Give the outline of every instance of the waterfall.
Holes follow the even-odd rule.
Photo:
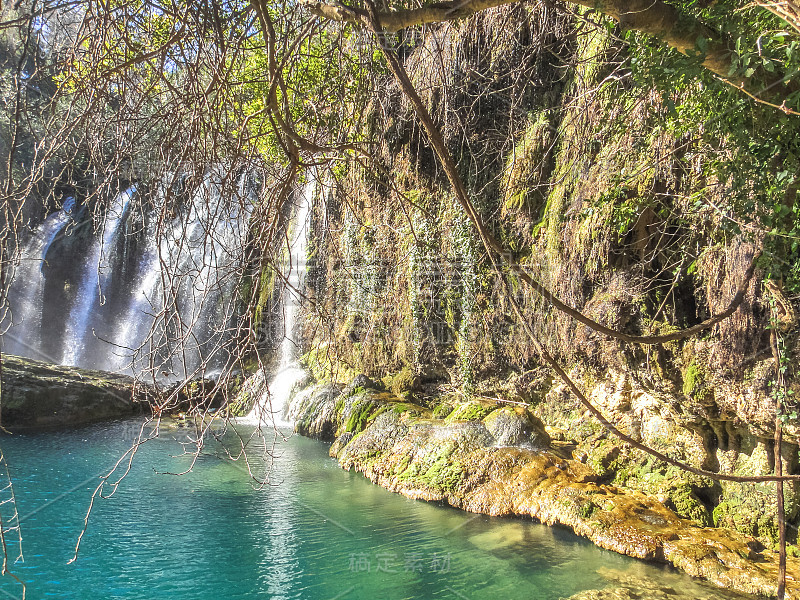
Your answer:
[[[88,368],[122,372],[169,381],[208,375],[210,371],[221,370],[230,361],[229,349],[238,303],[236,292],[246,266],[243,256],[252,208],[258,200],[256,181],[248,174],[235,177],[222,168],[210,169],[197,187],[186,190],[171,177],[151,184],[152,193],[145,195],[133,187],[114,196],[105,215],[102,230],[94,236],[76,233],[83,227],[69,227],[71,206],[46,218],[15,258],[18,267],[8,289],[9,315],[3,325],[4,351],[42,360]],[[41,268],[47,255],[47,269]]]
[[[249,208],[226,202],[213,176],[209,174],[193,195],[185,214],[178,215],[164,225],[161,232],[154,226],[147,231],[145,250],[139,263],[137,277],[120,309],[111,338],[123,351],[117,354],[111,365],[119,370],[132,362],[131,353],[148,344],[159,361],[153,366],[168,379],[182,379],[223,366],[222,344],[228,333],[228,322],[235,309],[230,303],[238,278],[239,253],[244,243],[245,225],[249,218]],[[248,195],[240,185],[240,195]]]
[[[8,304],[11,308],[9,329],[3,336],[3,351],[12,354],[21,354],[26,355],[35,354],[41,340],[41,325],[44,283],[41,271],[47,252],[54,241],[71,220],[70,204],[65,204],[65,210],[49,215],[20,252],[19,263],[14,270],[12,280],[8,290]]]
[[[306,256],[308,237],[309,216],[317,181],[312,175],[299,195],[294,218],[294,231],[290,238],[288,257],[284,273],[287,283],[282,299],[284,334],[280,347],[280,360],[277,372],[261,394],[250,413],[241,420],[245,422],[256,424],[290,425],[283,417],[285,406],[294,388],[307,375],[298,362],[300,339],[297,320],[302,304],[301,290],[306,269]],[[258,375],[263,383],[264,376],[260,371]]]
[[[81,365],[89,338],[93,333],[90,327],[90,317],[97,312],[104,294],[108,289],[109,281],[113,275],[108,258],[117,241],[121,226],[131,199],[135,191],[135,186],[116,195],[106,214],[102,236],[95,240],[84,267],[74,303],[68,317],[63,343],[61,364],[76,366]]]

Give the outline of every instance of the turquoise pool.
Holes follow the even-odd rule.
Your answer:
[[[686,589],[693,585],[688,578],[599,549],[567,532],[527,521],[472,515],[443,506],[402,498],[372,484],[358,474],[343,472],[327,454],[327,445],[297,436],[275,440],[274,459],[267,459],[260,444],[250,441],[251,471],[260,477],[270,468],[270,485],[256,485],[243,461],[231,461],[225,450],[235,448],[240,438],[229,430],[220,440],[209,439],[190,473],[178,476],[161,472],[180,472],[191,466],[192,455],[183,453],[190,432],[182,429],[165,430],[139,449],[130,472],[111,498],[96,500],[77,562],[69,564],[98,475],[107,471],[129,447],[139,425],[127,421],[68,432],[4,436],[1,443],[14,480],[23,534],[24,562],[10,567],[27,585],[27,598],[89,599],[93,598],[198,600],[269,599],[392,599],[462,598],[542,600],[564,598],[582,590],[609,585],[599,570],[626,571]],[[0,579],[0,596],[21,597],[21,587],[9,577]],[[245,440],[253,428],[237,426]]]

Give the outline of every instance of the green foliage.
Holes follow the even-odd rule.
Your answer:
[[[720,239],[741,235],[766,234],[762,266],[771,277],[784,279],[787,291],[800,291],[800,205],[793,199],[800,181],[800,116],[785,113],[781,109],[757,103],[737,89],[718,80],[700,64],[708,43],[700,38],[694,56],[684,56],[641,34],[630,33],[625,37],[630,44],[630,63],[638,85],[652,87],[659,92],[664,109],[663,132],[679,137],[691,137],[697,140],[691,156],[700,167],[699,180],[706,183],[694,197],[694,212],[712,211],[718,215]],[[782,93],[774,102],[794,111],[800,109],[800,91],[778,81],[785,77],[793,82],[800,67],[800,41],[778,18],[755,5],[742,9],[734,2],[722,1],[700,10],[692,2],[682,3],[681,9],[696,13],[707,23],[731,38],[735,51],[730,78],[746,80],[749,89]],[[709,196],[724,188],[725,206],[709,201]]]
[[[691,363],[686,370],[684,375],[683,392],[686,395],[701,400],[712,392],[706,387],[705,378],[705,374],[701,366],[696,363]]]

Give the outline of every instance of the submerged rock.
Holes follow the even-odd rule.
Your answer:
[[[527,516],[549,525],[562,524],[601,547],[641,559],[671,564],[692,576],[740,593],[774,595],[777,581],[777,555],[759,545],[753,538],[729,530],[700,527],[681,517],[656,498],[635,490],[600,483],[600,477],[588,465],[561,457],[546,446],[550,440],[540,421],[524,409],[501,408],[488,412],[473,405],[454,409],[459,418],[435,419],[428,409],[407,403],[392,394],[351,387],[341,393],[341,387],[328,385],[315,388],[292,407],[300,433],[332,441],[331,453],[343,468],[361,472],[378,485],[412,498],[444,502],[467,511],[498,516]],[[637,594],[623,586],[579,598],[684,598],[680,596]],[[800,584],[789,579],[786,598],[800,599]],[[800,561],[790,557],[788,573],[800,573]],[[464,420],[465,414],[475,414],[475,420]]]
[[[63,428],[120,418],[142,412],[149,407],[147,397],[154,390],[128,376],[45,363],[15,356],[5,355],[2,359],[2,425],[9,430]]]
[[[729,600],[744,599],[750,597],[730,592],[721,593],[719,589],[713,589],[697,584],[692,585],[690,589],[677,589],[654,580],[634,574],[611,569],[601,568],[597,572],[610,581],[611,586],[601,589],[587,590],[571,596],[568,600],[720,600]]]

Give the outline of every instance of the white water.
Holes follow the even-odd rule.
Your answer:
[[[94,334],[89,327],[90,318],[102,303],[102,297],[107,290],[112,274],[108,262],[108,255],[116,243],[131,199],[135,191],[135,186],[122,192],[115,197],[106,215],[102,237],[95,240],[85,265],[76,297],[69,315],[63,340],[61,364],[77,366],[81,365],[88,338]]]
[[[102,231],[84,242],[79,238],[66,241],[58,250],[83,248],[71,256],[61,256],[53,269],[41,270],[43,259],[60,232],[68,238],[78,230],[66,228],[72,204],[44,220],[18,255],[16,274],[7,290],[10,310],[3,324],[4,351],[37,359],[88,368],[125,372],[149,378],[151,374],[164,381],[200,377],[222,369],[229,359],[229,346],[237,308],[235,291],[247,266],[244,256],[250,211],[257,200],[257,184],[246,174],[224,186],[228,173],[221,169],[210,169],[201,183],[186,194],[172,176],[170,187],[154,185],[154,196],[139,195],[133,187],[111,199]],[[72,281],[72,290],[63,286]]]
[[[139,261],[137,279],[129,292],[111,337],[121,348],[106,368],[125,369],[130,366],[133,353],[147,344],[146,350],[155,350],[156,363],[153,367],[167,379],[186,379],[219,365],[217,353],[228,333],[228,322],[234,308],[230,303],[237,280],[239,252],[243,245],[249,209],[242,210],[234,204],[226,202],[212,176],[208,175],[195,193],[185,215],[179,215],[166,222],[160,231],[154,227],[147,233],[146,251]]]
[[[277,372],[267,386],[263,386],[264,378],[263,372],[259,372],[251,383],[252,389],[263,390],[251,411],[242,421],[255,424],[279,426],[291,424],[284,417],[284,409],[294,389],[305,377],[306,373],[298,362],[300,334],[297,330],[297,317],[302,306],[302,287],[306,269],[306,257],[308,237],[308,219],[317,181],[312,175],[299,196],[294,219],[294,230],[289,245],[288,259],[284,273],[287,283],[282,299],[283,311],[284,333],[280,348],[280,361]]]
[[[54,240],[64,229],[71,218],[68,212],[60,211],[49,215],[21,251],[18,265],[15,269],[8,294],[11,308],[11,329],[3,336],[4,346],[3,351],[12,354],[26,354],[36,351],[40,341],[44,282],[41,271],[47,253]]]

